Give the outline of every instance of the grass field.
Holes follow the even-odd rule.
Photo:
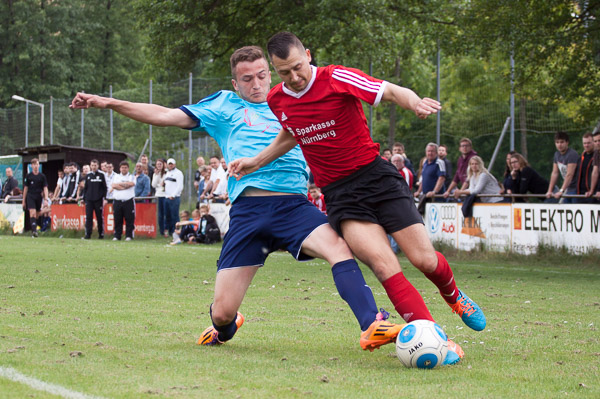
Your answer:
[[[166,246],[166,239],[119,242],[51,237],[40,238],[0,236],[0,398],[100,397],[105,398],[309,398],[380,398],[385,397],[478,398],[600,398],[600,258],[569,262],[570,257],[545,258],[475,255],[458,255],[449,259],[460,287],[484,308],[489,326],[481,333],[468,329],[437,294],[433,285],[403,259],[407,276],[421,292],[437,321],[467,354],[459,365],[428,371],[402,368],[390,344],[372,353],[359,350],[359,328],[350,311],[337,294],[328,265],[320,261],[297,263],[286,252],[273,253],[262,270],[258,273],[241,309],[247,320],[234,339],[221,347],[199,347],[194,343],[203,329],[209,325],[208,307],[211,302],[219,246]],[[392,312],[395,322],[400,322],[383,289],[367,268],[362,269],[379,305]],[[69,391],[55,395],[16,381],[8,375],[11,371]]]

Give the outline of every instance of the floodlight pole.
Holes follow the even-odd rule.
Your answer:
[[[23,98],[23,97],[17,95],[13,95],[12,98],[13,100],[20,101],[27,103],[30,103],[38,106],[41,108],[40,139],[40,145],[43,146],[44,144],[44,104],[38,102]]]

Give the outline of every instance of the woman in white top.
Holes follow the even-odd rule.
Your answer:
[[[164,235],[165,231],[166,219],[166,215],[165,210],[166,202],[164,184],[164,178],[166,171],[165,167],[167,162],[162,158],[157,160],[155,164],[155,168],[151,184],[155,191],[155,195],[157,198],[158,222],[159,234]]]
[[[468,188],[464,190],[457,190],[459,195],[469,195],[492,194],[500,194],[501,189],[496,179],[485,167],[482,158],[478,156],[473,156],[469,161],[469,165],[467,171],[467,179],[469,183]],[[501,197],[479,197],[477,202],[492,203],[500,202],[504,199]]]

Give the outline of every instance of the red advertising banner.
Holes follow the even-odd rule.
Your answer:
[[[60,229],[85,230],[85,213],[85,207],[74,204],[53,204],[51,210],[51,216],[52,222],[51,227],[52,231]],[[135,203],[135,210],[136,214],[134,223],[135,227],[134,235],[152,238],[156,238],[156,224],[157,220],[155,203]],[[114,233],[114,226],[113,203],[108,203],[103,209],[104,228],[105,234],[109,235]],[[94,229],[97,229],[97,224],[94,217]],[[124,226],[123,231],[126,231]]]

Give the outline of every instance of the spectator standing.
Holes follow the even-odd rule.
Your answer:
[[[164,185],[164,179],[166,171],[165,168],[166,160],[161,158],[156,161],[155,165],[155,169],[152,181],[152,186],[155,191],[155,195],[157,198],[158,223],[159,233],[161,236],[165,236],[165,227],[166,215],[165,213],[166,201]]]
[[[392,151],[388,148],[382,150],[382,155],[381,155],[385,160],[390,161],[392,156]]]
[[[577,194],[583,195],[587,198],[578,198],[576,202],[581,203],[593,203],[595,199],[591,198],[595,188],[593,180],[594,167],[597,175],[597,166],[595,167],[593,162],[594,154],[594,146],[592,133],[585,133],[582,138],[583,147],[583,151],[580,157],[580,162],[577,177]]]
[[[106,199],[108,200],[112,200],[114,195],[114,192],[112,188],[112,183],[115,176],[114,167],[112,163],[113,162],[107,162],[106,165],[105,182],[106,180],[107,192]]]
[[[90,162],[90,172],[86,174],[83,192],[83,199],[85,203],[86,218],[85,227],[85,234],[84,239],[90,239],[93,228],[93,217],[95,213],[97,224],[99,240],[104,238],[103,219],[103,208],[106,203],[107,186],[106,183],[105,174],[98,169],[99,165],[97,160],[95,159]]]
[[[65,170],[65,165],[63,165],[63,170],[59,170],[57,173],[57,177],[58,175],[56,186],[51,198],[52,200],[56,200],[60,197],[60,193],[61,193],[65,175],[64,168]]]
[[[80,179],[80,172],[78,169],[78,165],[74,162],[69,162],[69,173],[68,177],[63,180],[63,190],[61,194],[61,198],[65,201],[70,202],[76,202],[78,186],[78,183]]]
[[[404,157],[399,154],[394,154],[391,159],[391,163],[395,166],[398,171],[405,180],[410,190],[414,189],[413,188],[414,182],[414,176],[410,170],[406,167]]]
[[[107,166],[107,161],[102,161],[100,164],[100,172],[104,173],[105,175],[108,171]]]
[[[445,189],[446,188],[450,186],[452,179],[452,163],[447,157],[447,148],[444,144],[438,146],[438,158],[444,161],[446,169],[446,176],[444,184]]]
[[[575,176],[577,175],[579,162],[579,156],[575,150],[569,148],[569,135],[565,132],[557,132],[554,137],[555,141],[555,145],[557,150],[554,155],[553,170],[550,178],[550,182],[547,190],[546,197],[549,198],[553,196],[557,199],[561,198],[563,194],[572,195],[577,193],[577,182]],[[553,194],[553,189],[558,180],[560,174],[563,178],[563,183],[559,191]],[[573,198],[562,198],[561,203],[574,203]]]
[[[6,178],[2,186],[1,197],[6,203],[8,198],[12,194],[13,190],[18,187],[18,181],[14,177],[12,168],[8,167],[6,170]]]
[[[432,198],[441,191],[443,190],[446,175],[445,164],[442,160],[438,158],[438,146],[434,143],[429,143],[426,147],[426,160],[423,165],[422,176],[422,182],[417,190],[414,194],[415,197],[420,197],[422,193],[424,198]]]
[[[147,155],[143,153],[140,157],[140,161],[145,168],[146,170],[146,174],[149,178],[150,181],[152,181],[155,169],[151,164]]]
[[[212,183],[212,187],[208,196],[207,195],[207,199],[212,200],[216,202],[224,203],[226,199],[227,187],[227,176],[220,163],[220,158],[214,156],[210,158],[211,173],[210,180]]]
[[[201,190],[200,187],[201,183],[203,186],[203,180],[202,171],[205,170],[205,162],[204,157],[200,156],[196,158],[197,167],[198,167],[194,175],[194,183],[193,183],[197,193],[198,201],[203,191],[203,187]]]
[[[126,237],[125,241],[130,241],[133,239],[135,218],[135,205],[134,201],[135,191],[135,177],[129,173],[129,165],[127,161],[121,161],[120,165],[120,173],[115,175],[111,186],[113,190],[113,197],[114,225],[115,225],[113,241],[117,241],[121,240],[123,229],[123,221],[125,221],[126,227]]]
[[[42,206],[42,202],[48,200],[48,186],[46,176],[39,171],[39,161],[37,158],[33,158],[31,162],[32,171],[26,177],[24,186],[22,203],[23,209],[29,210],[30,224],[32,237],[38,237],[37,228],[37,218]]]
[[[392,155],[399,154],[404,158],[404,162],[405,166],[406,167],[410,170],[413,175],[414,176],[418,175],[417,174],[414,168],[413,164],[405,152],[405,147],[403,143],[399,142],[395,142],[393,145],[392,150]]]
[[[144,165],[140,162],[138,162],[135,167],[135,176],[136,180],[135,191],[135,197],[146,197],[150,195],[151,191],[151,184],[150,179],[146,173],[144,173],[145,169]]]
[[[197,199],[196,208],[199,209],[199,204],[205,201],[203,195],[205,193],[207,176],[209,167],[203,165],[198,168],[195,178],[198,177],[198,181],[194,181],[194,184],[197,191]]]
[[[77,201],[80,201],[82,198],[82,194],[86,179],[87,174],[90,172],[90,165],[86,164],[82,166],[82,168],[78,183],[77,194]]]
[[[447,187],[443,197],[447,198],[453,191],[457,187],[462,189],[466,189],[467,174],[467,170],[469,165],[469,160],[477,154],[472,148],[472,143],[470,139],[466,138],[462,138],[459,142],[459,150],[461,153],[457,161],[457,169],[455,173],[454,177],[449,187]]]
[[[180,170],[176,168],[176,161],[172,158],[168,158],[167,165],[168,170],[165,175],[164,180],[165,185],[166,209],[166,224],[165,228],[168,230],[169,236],[172,236],[175,229],[175,225],[179,220],[179,216],[180,196],[183,189],[184,176]]]
[[[320,188],[313,184],[311,184],[308,189],[309,193],[308,197],[309,201],[319,209],[323,214],[327,214],[326,206],[324,194],[321,192]]]

